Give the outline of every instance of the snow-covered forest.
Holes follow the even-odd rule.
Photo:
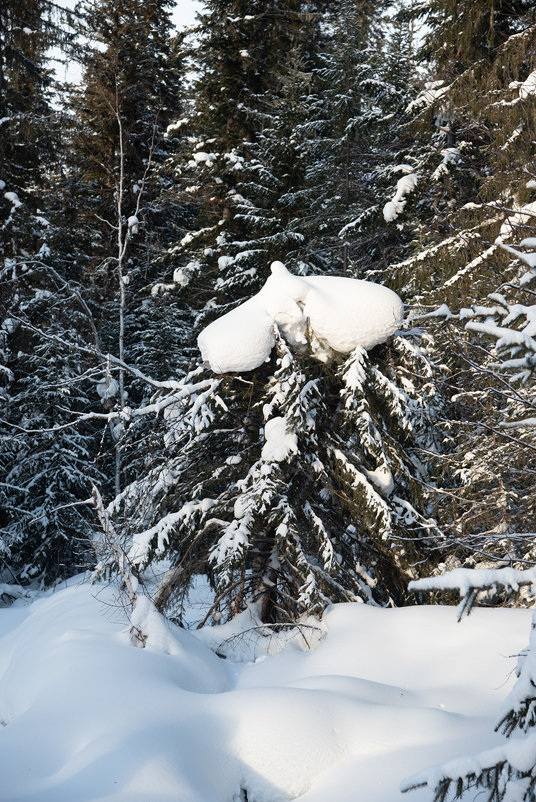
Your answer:
[[[174,28],[175,0],[83,0],[72,9],[48,0],[0,1],[0,802],[172,802],[370,802],[470,800],[536,802],[536,623],[530,624],[536,575],[536,4],[527,0],[205,0],[191,28]]]

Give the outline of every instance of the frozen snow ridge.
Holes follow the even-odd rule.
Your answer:
[[[400,327],[403,317],[403,304],[398,295],[386,287],[362,280],[329,276],[300,277],[291,274],[281,262],[271,264],[271,275],[258,293],[235,309],[214,321],[199,334],[198,343],[203,358],[215,373],[238,372],[253,370],[268,360],[275,343],[276,324],[290,344],[296,346],[310,344],[316,357],[324,361],[329,357],[330,352],[349,353],[359,346],[367,350],[387,340]]]

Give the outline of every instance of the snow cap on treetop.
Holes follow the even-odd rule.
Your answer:
[[[275,324],[292,345],[303,344],[309,341],[316,357],[326,360],[329,349],[342,353],[348,353],[358,346],[368,350],[385,341],[400,327],[403,316],[403,304],[398,295],[386,287],[362,280],[331,276],[316,276],[304,277],[292,275],[280,261],[271,264],[271,274],[260,291],[250,299],[213,322],[199,334],[198,343],[203,358],[215,373],[250,371],[258,367],[269,358],[275,343]]]

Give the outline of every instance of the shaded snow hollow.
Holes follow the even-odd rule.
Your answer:
[[[362,604],[335,604],[319,623],[311,620],[302,633],[316,648],[307,652],[303,637],[283,633],[260,639],[250,610],[224,626],[203,628],[194,635],[169,624],[146,602],[135,617],[149,638],[145,650],[130,646],[126,616],[111,587],[74,583],[64,590],[44,595],[32,605],[0,609],[0,801],[11,802],[240,802],[244,788],[250,802],[404,802],[426,802],[430,792],[421,789],[404,798],[399,791],[400,781],[426,767],[477,750],[497,747],[503,739],[492,732],[494,716],[513,682],[514,655],[524,646],[530,623],[530,610],[477,610],[459,625],[452,607],[375,608]],[[229,655],[227,660],[218,659],[208,644]]]
[[[258,293],[235,309],[214,321],[199,334],[198,343],[203,359],[215,373],[250,371],[260,366],[268,359],[275,344],[275,323],[292,345],[307,344],[306,331],[308,330],[316,356],[325,360],[327,356],[326,346],[336,352],[349,353],[358,346],[368,350],[385,341],[400,327],[403,317],[403,304],[398,295],[386,287],[362,280],[341,277],[321,276],[300,277],[291,274],[281,262],[271,264],[271,275]]]

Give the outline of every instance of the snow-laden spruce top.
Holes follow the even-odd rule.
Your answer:
[[[238,372],[256,369],[268,359],[275,343],[274,323],[278,326],[291,344],[306,344],[306,329],[310,338],[320,341],[315,354],[320,358],[327,359],[325,345],[337,352],[348,353],[358,346],[368,350],[385,341],[399,328],[403,317],[403,304],[398,295],[386,287],[362,280],[328,276],[299,277],[291,274],[281,262],[271,264],[271,275],[258,294],[213,322],[199,334],[198,343],[203,358],[215,373]]]

